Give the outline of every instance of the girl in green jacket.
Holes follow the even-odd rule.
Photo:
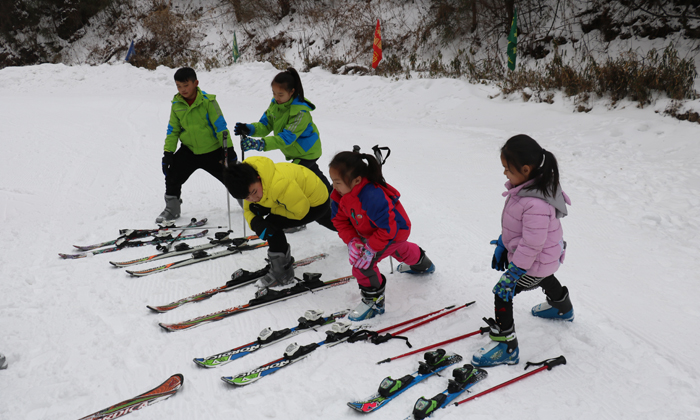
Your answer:
[[[295,69],[290,67],[285,71],[278,73],[271,83],[273,98],[268,108],[262,116],[259,122],[248,124],[237,122],[234,129],[234,134],[241,136],[241,147],[244,152],[250,150],[262,151],[279,150],[283,153],[286,159],[308,168],[320,178],[330,192],[332,188],[324,173],[319,169],[317,162],[322,153],[322,149],[318,129],[312,120],[311,113],[316,107],[304,95],[303,87],[299,75]],[[254,136],[260,138],[252,138],[248,136]],[[267,135],[274,132],[272,136]]]

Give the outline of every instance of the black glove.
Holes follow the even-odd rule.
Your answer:
[[[228,167],[231,167],[235,165],[237,161],[237,155],[235,150],[232,146],[227,149],[227,159]]]
[[[250,226],[256,233],[261,240],[267,240],[274,235],[277,231],[277,229],[265,219],[261,216],[255,216],[251,221]]]
[[[249,210],[254,214],[257,216],[261,216],[263,217],[268,215],[271,211],[271,209],[260,205],[256,203],[251,203],[249,206]]]
[[[247,124],[238,122],[235,124],[234,131],[234,135],[241,136],[239,135],[249,136],[251,133],[251,131]]]
[[[173,164],[174,160],[174,153],[172,152],[165,151],[162,160],[162,170],[164,175],[167,176],[172,164]]]

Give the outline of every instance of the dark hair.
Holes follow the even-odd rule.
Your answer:
[[[275,83],[281,85],[286,92],[291,92],[294,88],[293,98],[300,98],[303,102],[304,98],[304,93],[302,83],[299,74],[294,68],[290,67],[285,70],[286,71],[281,72],[276,75],[271,83]]]
[[[521,173],[522,166],[529,165],[532,169],[528,179],[536,179],[534,183],[526,188],[528,190],[536,189],[546,196],[549,195],[553,197],[556,193],[559,183],[559,177],[558,164],[554,155],[550,152],[545,150],[533,139],[526,135],[521,134],[510,138],[501,149],[501,156],[509,167],[514,169]]]
[[[224,173],[224,184],[231,195],[237,199],[245,199],[249,194],[249,187],[256,182],[259,181],[259,174],[252,166],[246,163],[239,162],[227,168]]]
[[[356,152],[344,151],[335,155],[328,166],[338,171],[346,185],[350,185],[352,180],[360,176],[367,178],[370,182],[386,186],[382,173],[381,166],[373,155]]]
[[[183,83],[188,81],[193,82],[197,80],[196,72],[192,68],[186,67],[178,69],[175,73],[174,78],[176,82],[181,82]]]

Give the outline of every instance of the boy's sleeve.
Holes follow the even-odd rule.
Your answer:
[[[179,118],[177,116],[172,106],[168,125],[167,129],[164,147],[164,151],[169,152],[174,152],[176,151],[180,133],[182,129]]]
[[[276,150],[286,146],[288,146],[297,141],[300,136],[308,131],[313,131],[312,119],[309,112],[302,110],[293,116],[290,116],[290,120],[284,129],[276,135],[265,137],[265,151]],[[309,148],[314,145],[316,141],[307,143]],[[303,148],[303,145],[299,145]]]
[[[259,121],[260,122],[255,122],[251,124],[255,129],[251,131],[250,136],[259,137],[264,137],[268,135],[273,129],[273,124],[269,120],[267,116],[267,109],[263,114]]]
[[[208,110],[207,114],[209,119],[210,124],[214,127],[219,144],[223,144],[223,132],[227,133],[227,147],[232,147],[233,144],[229,130],[227,129],[227,125],[226,121],[216,100],[211,100],[209,103]]]

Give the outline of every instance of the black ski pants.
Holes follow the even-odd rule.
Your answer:
[[[320,206],[311,207],[307,215],[300,220],[296,220],[273,214],[268,215],[265,219],[270,224],[275,227],[275,231],[273,235],[267,239],[270,252],[286,252],[288,245],[286,237],[283,229],[298,227],[315,221],[330,230],[337,231],[331,221],[330,198]]]
[[[561,299],[564,292],[561,284],[557,278],[553,275],[548,276],[540,279],[535,277],[524,275],[521,279],[516,285],[513,296],[517,296],[520,292],[537,288],[541,288],[547,297],[553,301],[557,301]],[[508,330],[512,326],[514,321],[513,316],[513,298],[509,302],[505,302],[496,295],[494,295],[495,311],[496,321],[502,330]]]
[[[300,159],[294,159],[292,163],[298,164],[305,167],[315,173],[321,180],[327,188],[330,194],[332,191],[332,187],[325,175],[320,169],[317,163],[317,159],[310,160]]]
[[[221,148],[205,154],[197,155],[192,152],[188,147],[182,145],[174,154],[174,160],[165,178],[166,190],[165,194],[180,198],[182,186],[197,169],[202,169],[223,183],[224,171],[223,161],[224,155]]]

